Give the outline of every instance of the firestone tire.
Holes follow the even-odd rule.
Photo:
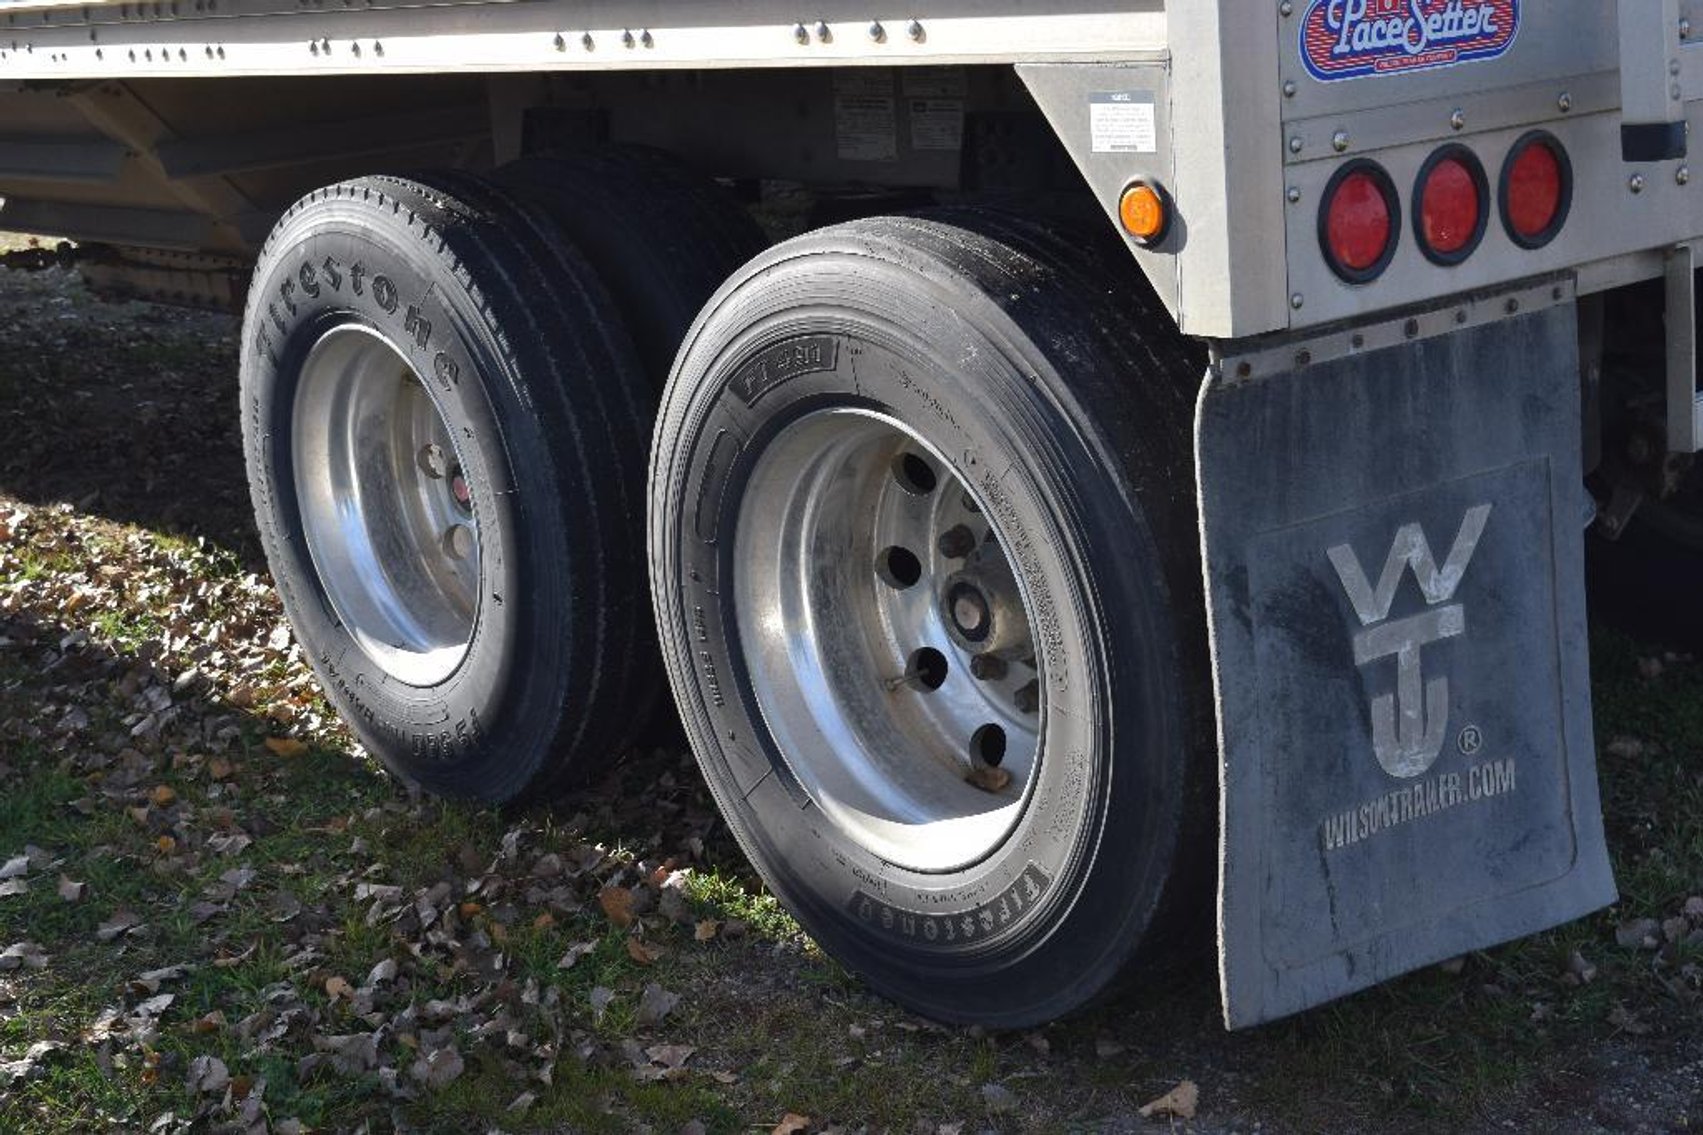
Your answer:
[[[1068,238],[1026,221],[961,210],[927,219],[872,219],[822,231],[777,247],[734,277],[698,321],[666,390],[652,458],[649,555],[659,629],[677,701],[700,764],[730,826],[769,885],[828,952],[892,998],[936,1020],[1020,1028],[1074,1011],[1142,967],[1129,964],[1174,928],[1173,913],[1198,926],[1207,879],[1189,868],[1194,834],[1210,833],[1211,763],[1200,759],[1209,735],[1193,686],[1205,673],[1188,441],[1193,394],[1205,361],[1177,335],[1123,251],[1088,234]]]
[[[394,771],[436,793],[500,803],[556,790],[610,756],[627,710],[622,678],[642,600],[632,582],[640,561],[636,470],[620,471],[644,445],[638,422],[607,407],[601,384],[640,382],[629,338],[590,270],[531,256],[510,225],[450,193],[401,178],[367,178],[316,191],[291,208],[269,238],[256,268],[244,323],[241,370],[245,451],[259,531],[286,613],[325,692],[368,750]],[[610,485],[623,478],[632,484],[627,502]]]

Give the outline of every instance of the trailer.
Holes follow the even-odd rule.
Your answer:
[[[1685,569],[1703,555],[1695,315],[1703,201],[1687,161],[1703,80],[1690,0],[1218,0],[943,0],[921,9],[718,0],[0,0],[0,227],[67,237],[92,285],[111,293],[242,310],[240,407],[256,521],[285,609],[326,694],[371,754],[430,791],[496,803],[566,792],[676,710],[727,823],[768,885],[823,947],[887,996],[938,1019],[1019,1028],[1069,1013],[1151,968],[1215,907],[1225,1022],[1248,1027],[1613,903],[1595,770],[1585,615],[1586,543],[1661,569],[1647,601],[1695,620]]]

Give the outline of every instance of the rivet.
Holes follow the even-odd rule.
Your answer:
[[[1682,18],[1679,22],[1679,38],[1682,40],[1688,40],[1691,35],[1691,21],[1687,18]]]
[[[809,32],[803,23],[798,23],[794,29],[794,38],[797,43],[802,46],[808,45],[810,40]]]
[[[1449,121],[1452,129],[1456,131],[1462,131],[1466,124],[1466,118],[1463,110],[1458,108],[1451,112]]]
[[[874,42],[879,43],[885,42],[886,34],[884,27],[879,21],[871,23],[867,30],[869,38]]]
[[[1454,320],[1457,325],[1465,325],[1468,320],[1468,314],[1465,309],[1457,309],[1454,315]]]
[[[1563,113],[1569,113],[1573,106],[1573,99],[1570,92],[1564,91],[1558,96],[1557,103],[1558,109]]]
[[[1307,366],[1311,363],[1312,359],[1310,351],[1304,349],[1297,352],[1294,358],[1294,365],[1298,368]]]
[[[373,43],[373,51],[375,55],[380,56],[384,54],[383,46],[381,41],[375,40]]]
[[[1294,80],[1285,80],[1283,84],[1282,89],[1284,96],[1289,98],[1293,98],[1297,92],[1298,88]]]
[[[582,35],[581,42],[584,50],[591,51],[595,49],[595,41],[593,35],[588,31]]]
[[[1676,171],[1675,175],[1676,183],[1682,186],[1688,184],[1690,179],[1690,171],[1688,165],[1680,165]]]
[[[1629,190],[1634,194],[1640,194],[1644,190],[1646,182],[1643,173],[1635,173],[1629,178],[1628,185]]]
[[[1289,149],[1292,154],[1298,154],[1302,151],[1304,144],[1302,139],[1299,135],[1290,137],[1289,144]]]
[[[1565,292],[1563,288],[1559,285],[1552,288],[1551,297],[1553,301],[1559,302],[1564,298]]]
[[[636,40],[630,29],[624,29],[622,37],[622,42],[625,47],[630,49],[636,46]]]
[[[827,22],[823,21],[819,21],[815,28],[816,37],[819,42],[825,43],[830,42],[832,38],[831,29]]]
[[[1676,101],[1682,99],[1682,87],[1677,81],[1670,85],[1670,97]]]
[[[654,37],[650,31],[647,29],[641,33],[641,42],[644,47],[648,49],[654,47]]]
[[[1293,13],[1293,5],[1291,0],[1282,0],[1279,6],[1280,14],[1285,18],[1291,17]]]
[[[925,29],[919,20],[912,20],[908,26],[907,33],[910,39],[915,42],[922,42],[925,37]]]
[[[1332,145],[1334,150],[1339,153],[1345,152],[1350,147],[1350,136],[1345,130],[1337,130],[1332,137]]]
[[[1677,77],[1681,74],[1681,65],[1679,59],[1672,59],[1669,64],[1668,69],[1670,76]]]
[[[1511,298],[1506,301],[1505,308],[1505,312],[1510,315],[1516,314],[1520,309],[1520,301],[1515,298]]]
[[[1365,336],[1361,333],[1354,333],[1350,340],[1351,348],[1357,350],[1363,348],[1365,344]]]
[[[1252,364],[1246,361],[1241,361],[1236,368],[1236,373],[1239,378],[1249,378],[1252,374]]]
[[[1404,334],[1406,338],[1412,339],[1417,337],[1420,329],[1417,319],[1408,319],[1404,325]]]
[[[1299,203],[1302,198],[1302,192],[1298,186],[1289,186],[1286,192],[1286,198],[1289,203],[1294,204]]]
[[[1292,309],[1299,310],[1304,307],[1305,299],[1302,293],[1297,292],[1291,295],[1290,302]]]

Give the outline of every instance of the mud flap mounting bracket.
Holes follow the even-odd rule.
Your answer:
[[[1577,321],[1571,284],[1563,281],[1220,360],[1203,387],[1197,417],[1197,463],[1221,755],[1220,958],[1226,1023],[1237,1028],[1279,1017],[1437,961],[1553,926],[1614,901],[1595,774],[1584,607]]]

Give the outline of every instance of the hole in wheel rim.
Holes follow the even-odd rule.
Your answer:
[[[896,589],[906,589],[912,587],[920,580],[923,570],[921,562],[916,555],[906,548],[895,546],[886,549],[878,559],[878,571],[883,581]]]
[[[978,762],[996,768],[1002,764],[1006,751],[1007,741],[1004,729],[996,724],[987,724],[978,728],[971,738],[970,746],[972,755]]]

